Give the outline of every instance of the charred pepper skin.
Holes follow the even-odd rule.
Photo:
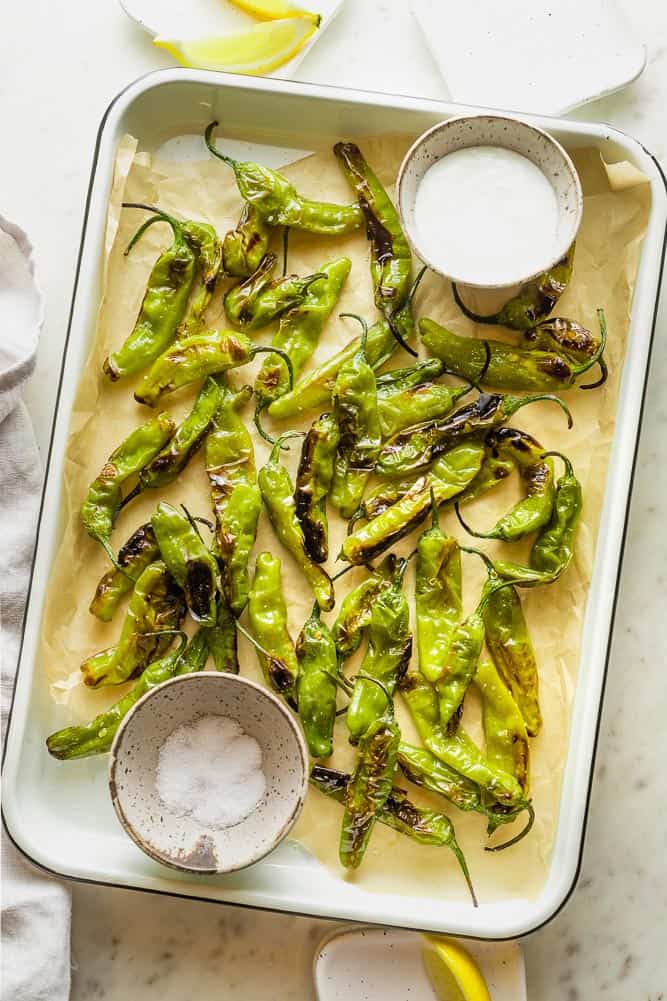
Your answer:
[[[360,647],[364,633],[370,622],[372,610],[381,592],[391,586],[397,573],[402,570],[402,562],[391,552],[373,573],[345,595],[332,630],[339,661],[342,662],[352,656]]]
[[[468,885],[474,905],[477,906],[477,900],[470,878],[466,861],[456,841],[453,825],[445,815],[417,806],[410,801],[403,789],[393,786],[384,806],[377,816],[379,822],[420,843],[440,847],[449,847],[455,854]],[[346,791],[350,781],[350,774],[319,765],[314,765],[311,770],[310,780],[314,787],[340,803],[345,804]]]
[[[404,776],[414,784],[442,796],[463,812],[485,812],[479,787],[437,758],[427,750],[402,741],[399,747],[398,758],[399,767]]]
[[[209,654],[200,630],[185,649],[185,636],[177,648],[148,665],[131,690],[109,709],[97,716],[88,724],[64,728],[49,736],[46,741],[47,749],[52,756],[60,760],[72,760],[108,752],[120,723],[137,701],[149,690],[177,675],[196,672],[204,669]]]
[[[207,626],[216,626],[218,611],[217,604],[220,591],[220,577],[216,559],[203,542],[190,520],[170,504],[162,501],[150,520],[162,558],[179,586],[183,588],[188,608],[195,621]]]
[[[560,398],[551,394],[533,394],[520,397],[516,396],[482,393],[476,400],[463,406],[452,415],[440,421],[434,421],[402,431],[385,444],[380,452],[375,469],[380,476],[400,476],[423,471],[441,455],[463,438],[471,435],[480,434],[504,424],[522,407],[541,400],[548,400],[559,406],[568,416],[568,426],[572,427],[572,417],[567,407]]]
[[[606,334],[602,336],[594,353],[577,365],[564,351],[549,350],[532,345],[523,347],[501,341],[457,335],[429,319],[423,317],[418,325],[423,344],[431,353],[444,362],[451,373],[465,379],[474,380],[483,367],[487,350],[489,354],[489,363],[482,381],[486,385],[502,391],[537,392],[558,392],[574,388],[578,377],[601,361],[606,345]]]
[[[273,447],[268,463],[259,471],[258,481],[265,507],[277,536],[282,544],[292,556],[312,588],[319,606],[323,610],[327,611],[333,608],[335,600],[333,585],[328,575],[319,564],[315,563],[307,553],[304,534],[297,517],[294,490],[289,473],[279,460],[282,441],[288,436],[294,436],[292,431],[280,437]]]
[[[302,377],[291,390],[270,404],[268,411],[270,417],[277,420],[293,419],[313,410],[320,410],[330,406],[338,372],[346,364],[350,362],[359,349],[361,340],[358,336],[313,371]],[[375,371],[386,363],[396,350],[398,345],[386,320],[381,320],[369,329],[366,347],[366,358]],[[399,328],[404,339],[412,336],[414,329],[410,304],[406,304],[393,319],[394,327]]]
[[[446,663],[454,633],[462,615],[462,574],[460,549],[455,539],[444,532],[439,526],[437,506],[433,506],[433,526],[421,535],[417,547],[417,558],[415,592],[417,635],[420,671],[428,681],[435,683],[440,679],[443,668]]]
[[[366,357],[366,348],[368,333],[367,324],[362,320],[363,331],[359,349],[350,361],[341,368],[336,379],[333,396],[334,410],[339,429],[340,439],[331,491],[331,503],[340,510],[341,517],[349,518],[354,514],[361,500],[366,483],[372,471],[382,441],[375,374]]]
[[[291,361],[280,349],[256,345],[242,332],[221,330],[182,338],[161,354],[141,380],[133,395],[137,401],[153,408],[162,397],[192,383],[246,364],[259,353],[274,353],[282,356],[290,372]]]
[[[255,331],[261,329],[289,310],[297,307],[304,301],[311,284],[327,278],[321,272],[302,278],[292,274],[272,279],[277,260],[274,254],[267,254],[260,263],[256,272],[239,284],[231,288],[224,297],[224,307],[227,318],[231,324],[245,331]]]
[[[363,216],[358,204],[342,205],[309,200],[299,195],[290,181],[278,172],[252,162],[241,162],[223,154],[212,145],[212,134],[219,122],[211,122],[205,132],[205,142],[210,152],[233,169],[239,191],[244,200],[254,207],[268,225],[275,226],[280,225],[329,236],[344,235],[357,229],[362,225]]]
[[[432,507],[432,490],[436,505],[462,493],[480,472],[485,455],[483,443],[472,439],[454,447],[442,457],[434,467],[432,474],[419,477],[408,492],[395,503],[347,537],[343,543],[340,557],[355,564],[367,563],[406,535],[424,521]]]
[[[514,428],[502,427],[487,435],[485,440],[488,447],[496,454],[509,456],[517,466],[526,488],[526,495],[487,532],[481,533],[468,528],[457,509],[459,519],[469,533],[479,538],[494,539],[512,543],[542,529],[551,519],[555,495],[553,461],[543,456],[544,449],[531,435]]]
[[[358,146],[350,142],[339,142],[334,147],[334,152],[349,182],[356,194],[365,220],[367,236],[371,244],[371,273],[375,296],[375,305],[387,322],[400,343],[412,354],[416,354],[404,341],[400,332],[394,330],[393,317],[407,302],[411,287],[412,256],[396,210],[383,186],[364,158]]]
[[[523,331],[531,329],[550,314],[570,282],[574,261],[575,243],[573,243],[564,257],[557,264],[534,279],[524,284],[517,294],[510,299],[497,313],[485,316],[477,314],[464,305],[455,282],[453,288],[455,301],[465,316],[477,323],[507,326],[515,330]]]
[[[340,840],[339,855],[341,865],[348,869],[357,869],[362,862],[374,825],[385,806],[392,789],[400,740],[400,730],[392,714],[388,711],[373,722],[359,739],[357,764],[347,786]]]
[[[258,555],[248,603],[248,615],[253,635],[264,651],[258,650],[258,658],[267,682],[272,689],[286,698],[290,705],[297,707],[297,689],[299,666],[295,650],[287,628],[287,609],[281,583],[281,561],[266,551]]]
[[[316,603],[311,615],[304,625],[296,644],[296,654],[299,665],[298,687],[298,709],[310,754],[315,758],[329,758],[333,752],[333,733],[336,716],[337,678],[338,671],[336,647],[331,632],[321,619],[319,607]]]
[[[118,552],[118,564],[122,569],[111,568],[103,575],[98,584],[89,608],[90,612],[102,621],[111,621],[123,598],[132,591],[135,581],[147,566],[159,558],[159,549],[150,522],[139,526]]]
[[[323,277],[310,285],[301,303],[281,317],[279,328],[272,341],[272,345],[286,351],[292,362],[294,377],[298,377],[317,346],[324,326],[333,311],[351,270],[351,261],[345,256],[327,263],[319,270]],[[255,382],[256,422],[261,434],[265,434],[259,423],[259,415],[275,401],[289,391],[289,374],[283,361],[277,356],[265,359]]]
[[[163,561],[157,561],[150,564],[141,574],[135,584],[118,642],[115,646],[102,651],[86,659],[81,666],[84,684],[94,688],[104,685],[120,684],[135,676],[168,647],[175,631],[179,628],[185,609],[182,593]]]
[[[527,797],[529,792],[529,750],[528,735],[523,717],[514,699],[491,661],[480,661],[473,681],[482,696],[482,716],[485,739],[486,758],[499,768],[516,778]]]
[[[236,616],[240,615],[247,602],[250,585],[248,564],[255,541],[262,501],[257,479],[253,442],[239,411],[250,399],[253,391],[247,386],[236,392],[223,380],[219,380],[220,404],[206,441],[206,470],[210,483],[212,503],[216,521],[215,546],[221,565],[222,586],[226,602]]]
[[[325,563],[328,558],[328,525],[326,511],[326,500],[331,488],[337,451],[340,437],[337,421],[332,414],[325,413],[314,421],[304,440],[297,475],[294,496],[296,514],[303,532],[306,552],[315,563]]]
[[[235,674],[239,673],[236,620],[224,597],[220,596],[217,605],[217,617],[215,625],[201,628],[214,663],[216,671]]]
[[[129,478],[138,473],[155,457],[174,434],[175,424],[167,413],[161,413],[155,418],[135,429],[110,456],[99,474],[91,484],[81,509],[82,522],[89,535],[101,544],[115,566],[117,561],[111,549],[110,540],[116,517],[122,505],[122,487]]]
[[[225,235],[222,246],[222,266],[224,273],[232,277],[247,278],[256,271],[268,250],[273,228],[263,217],[254,206],[246,201],[236,228]]]
[[[202,387],[191,411],[177,428],[173,436],[164,448],[140,471],[137,486],[123,501],[123,508],[132,499],[145,490],[161,488],[173,482],[186,467],[190,460],[203,444],[220,403],[220,394],[218,383],[212,378],[208,378]]]
[[[160,217],[171,226],[174,236],[173,245],[159,256],[151,271],[144,296],[134,328],[119,350],[112,353],[105,361],[103,367],[105,373],[112,380],[135,374],[150,365],[168,346],[175,336],[178,327],[185,315],[196,272],[196,254],[186,240],[182,225],[178,221],[163,213],[159,213]]]

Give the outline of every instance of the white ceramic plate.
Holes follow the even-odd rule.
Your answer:
[[[201,158],[201,134],[206,123],[217,116],[225,122],[225,135],[248,144],[245,148],[274,165],[291,158],[293,149],[329,149],[334,138],[402,133],[413,136],[446,117],[470,113],[470,108],[421,99],[197,71],[168,70],[143,77],[123,91],[105,114],[96,145],[69,330],[48,465],[14,703],[7,737],[3,800],[6,828],[17,846],[37,865],[70,878],[265,908],[484,938],[512,938],[533,931],[556,913],[574,888],[581,855],[593,761],[657,300],[667,222],[667,194],[660,168],[639,143],[606,126],[530,117],[526,120],[553,133],[567,148],[596,145],[609,161],[629,160],[645,173],[651,184],[652,206],[636,282],[627,352],[618,399],[617,417],[591,585],[583,625],[580,669],[572,706],[571,731],[562,787],[560,811],[547,882],[535,898],[506,899],[472,908],[471,903],[417,895],[372,893],[331,874],[298,845],[288,841],[266,859],[247,870],[225,876],[195,878],[171,872],[148,858],[125,836],[113,812],[106,785],[106,760],[85,759],[64,767],[44,752],[45,735],[66,724],[66,713],[51,701],[38,657],[42,613],[51,565],[60,539],[63,504],[63,466],[73,401],[94,332],[101,284],[107,206],[118,142],[126,131],[136,135],[143,150],[178,149],[181,155]]]
[[[220,35],[246,29],[258,22],[226,0],[188,0],[188,4],[180,0],[119,0],[120,5],[127,16],[152,37],[160,36],[168,38],[186,39]],[[294,57],[269,75],[276,78],[290,78],[307,53],[321,38],[343,5],[344,0],[314,0],[311,6],[308,0],[304,0],[301,6],[321,15],[322,19],[318,30]]]
[[[646,47],[635,38],[631,26],[612,0],[560,0],[556,3],[528,3],[524,0],[477,0],[473,3],[445,4],[440,0],[412,0],[413,11],[422,29],[425,40],[448,87],[451,99],[455,101],[544,114],[562,114],[577,106],[599,98],[628,84],[640,75],[646,63]]]

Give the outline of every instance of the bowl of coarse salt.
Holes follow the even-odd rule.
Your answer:
[[[178,870],[201,874],[218,874],[238,870],[261,860],[287,836],[301,812],[308,786],[308,752],[295,717],[272,693],[254,682],[230,674],[203,672],[171,679],[148,692],[130,711],[117,731],[111,750],[109,784],[112,801],[122,826],[139,847],[154,860]]]

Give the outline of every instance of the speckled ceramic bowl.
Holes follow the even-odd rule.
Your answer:
[[[142,697],[120,725],[111,749],[109,785],[113,805],[124,829],[145,853],[162,864],[190,873],[217,874],[245,868],[263,858],[287,836],[302,810],[308,784],[308,754],[301,730],[287,707],[261,685],[234,675],[204,672],[168,680]],[[266,779],[266,793],[254,811],[237,825],[224,830],[206,829],[190,817],[178,817],[167,811],[156,793],[156,772],[159,750],[166,738],[178,727],[211,713],[236,719],[247,734],[257,739],[262,751],[262,766]]]
[[[407,153],[400,168],[397,181],[398,206],[403,228],[414,251],[430,269],[462,285],[487,289],[509,288],[527,281],[553,266],[564,256],[577,234],[581,222],[583,197],[580,180],[571,159],[561,145],[549,134],[518,119],[505,116],[479,115],[457,117],[435,125],[418,138]],[[454,151],[475,146],[492,146],[503,147],[523,155],[535,164],[548,179],[556,195],[558,206],[558,227],[554,247],[542,258],[538,247],[534,267],[530,273],[518,274],[509,281],[480,284],[464,274],[449,274],[442,270],[442,262],[432,261],[421,248],[415,215],[417,189],[426,171],[436,162]]]

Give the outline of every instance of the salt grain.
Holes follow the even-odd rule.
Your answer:
[[[244,733],[237,720],[217,715],[208,715],[179,727],[166,739],[159,752],[156,782],[159,798],[169,811],[178,816],[189,816],[206,828],[224,829],[235,826],[251,814],[266,793],[266,780],[262,767],[262,754],[258,741]]]

